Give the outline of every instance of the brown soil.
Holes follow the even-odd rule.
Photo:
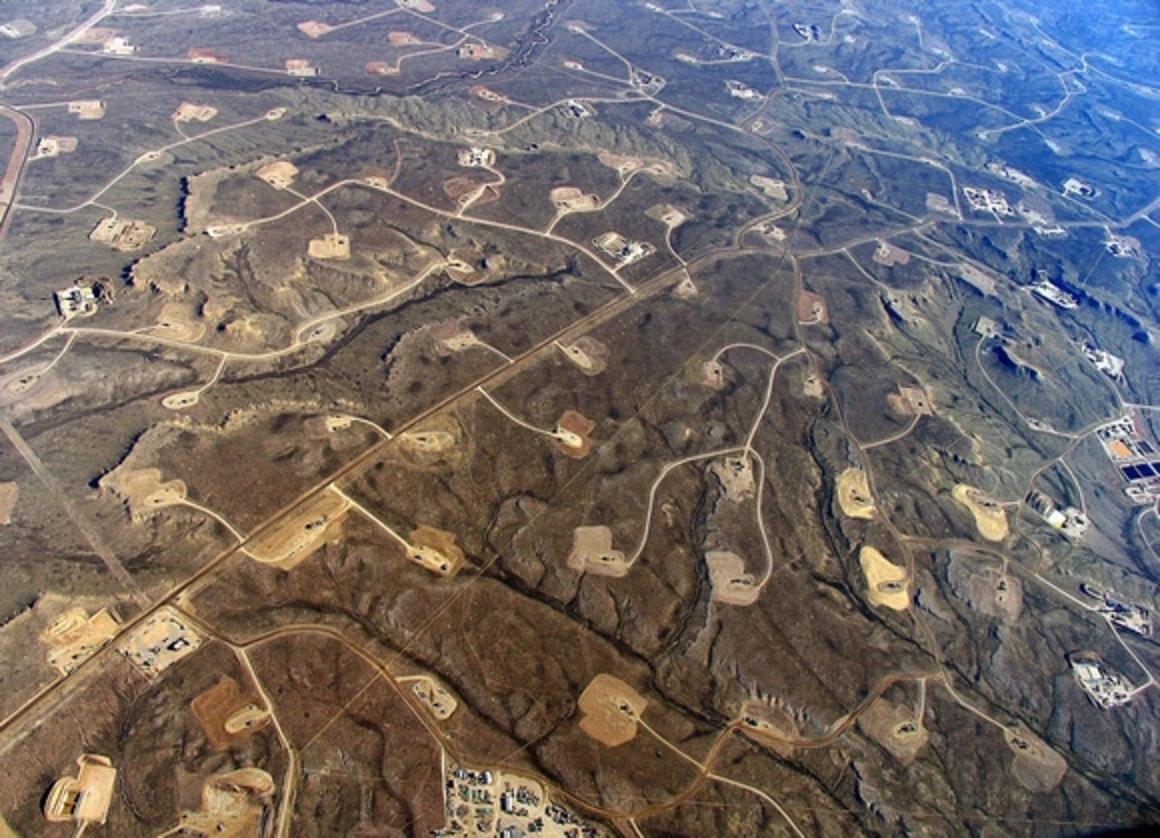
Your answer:
[[[272,528],[255,540],[247,549],[252,558],[260,562],[274,565],[284,570],[290,570],[327,543],[338,539],[341,535],[341,527],[349,506],[346,500],[332,492],[322,492],[285,516]]]
[[[898,248],[885,241],[879,241],[872,260],[878,264],[888,267],[896,265],[905,265],[909,263],[911,257],[909,253]]]
[[[589,436],[596,427],[595,422],[577,412],[569,410],[562,415],[557,424],[558,428],[576,435],[580,438],[581,444],[577,446],[568,445],[559,440],[553,440],[553,444],[558,451],[574,459],[582,459],[591,453],[593,442]]]
[[[397,66],[388,62],[380,61],[372,61],[366,63],[364,69],[367,74],[377,76],[383,76],[396,75],[399,71]]]
[[[549,199],[554,204],[558,211],[577,211],[594,210],[600,206],[600,197],[591,193],[585,193],[578,188],[569,186],[553,188],[549,193]]]
[[[417,471],[437,471],[453,469],[459,466],[470,453],[471,446],[462,427],[449,414],[441,414],[425,422],[421,427],[397,436],[396,443],[388,448],[386,459],[388,463]]]
[[[1021,723],[1013,729],[1004,731],[1004,737],[1013,754],[1011,769],[1017,781],[1032,793],[1043,793],[1051,791],[1059,785],[1067,771],[1068,765],[1065,758],[1028,730]]]
[[[167,303],[163,306],[153,333],[169,339],[184,342],[196,342],[205,334],[205,324],[199,322],[194,306],[177,303]]]
[[[798,297],[796,313],[799,324],[804,325],[825,324],[829,322],[828,310],[824,299],[821,295],[808,291],[803,290]]]
[[[239,838],[259,834],[264,811],[271,806],[276,785],[269,773],[257,768],[247,767],[215,775],[207,779],[203,787],[201,805],[198,810],[181,812],[179,822],[184,834],[221,836],[225,838]]]
[[[723,365],[718,361],[711,360],[704,363],[702,367],[702,383],[711,388],[719,391],[723,389],[725,385],[725,370]]]
[[[725,498],[736,503],[754,497],[756,490],[755,474],[753,468],[753,461],[746,455],[734,455],[715,460],[710,467],[710,471],[720,483]]]
[[[857,723],[862,732],[880,745],[903,766],[909,765],[928,741],[930,735],[919,719],[916,724],[913,711],[903,706],[896,705],[884,698],[878,697],[858,716]]]
[[[668,227],[674,228],[684,223],[690,216],[687,211],[670,204],[658,204],[650,207],[645,213],[646,217],[656,220]]]
[[[417,45],[422,43],[413,33],[404,31],[392,31],[388,33],[388,43],[392,46],[396,47],[401,46]]]
[[[151,512],[164,507],[179,505],[187,495],[186,484],[180,480],[162,481],[160,468],[128,469],[122,466],[101,478],[98,485],[104,489],[109,489],[126,503],[133,521],[139,523],[145,520]]]
[[[213,687],[197,696],[191,702],[191,709],[214,750],[221,751],[268,725],[271,720],[259,697],[249,692],[243,692],[236,680],[224,675]]]
[[[464,176],[453,176],[443,181],[442,188],[445,194],[455,202],[480,188],[487,181],[483,180],[479,180]]]
[[[997,568],[987,568],[976,574],[972,574],[963,586],[963,592],[970,604],[981,613],[1011,623],[1017,621],[1022,611],[1023,595],[1022,582],[1016,577],[1009,575],[1003,576]]]
[[[213,119],[218,113],[217,109],[211,106],[204,106],[183,102],[178,107],[173,115],[173,119],[178,122],[188,122],[192,121],[207,122]]]
[[[745,606],[753,604],[760,594],[760,589],[756,586],[754,576],[745,570],[745,561],[733,552],[711,551],[705,555],[712,592],[711,596],[713,600],[732,605]]]
[[[786,740],[796,740],[800,735],[797,726],[789,712],[766,701],[751,699],[741,707],[740,716],[743,723],[741,730],[748,735],[767,746],[784,759],[791,757],[795,749],[793,745],[788,744]]]
[[[864,470],[858,467],[851,467],[842,472],[838,477],[836,489],[839,507],[842,513],[848,517],[860,519],[873,519],[876,513],[875,505],[869,490],[867,476]]]
[[[614,154],[609,152],[602,152],[598,154],[598,160],[604,165],[614,169],[622,176],[632,172],[640,168],[644,165],[644,161],[640,158]]]
[[[751,184],[760,189],[765,196],[781,202],[787,201],[789,196],[783,181],[758,175],[751,175],[749,179]]]
[[[275,161],[259,168],[254,174],[275,189],[285,189],[294,183],[299,171],[295,165],[288,161]]]
[[[567,559],[567,565],[574,570],[618,578],[627,575],[629,566],[622,551],[612,549],[612,533],[608,526],[585,526],[576,528],[574,535],[573,547]]]
[[[461,568],[465,560],[465,553],[458,545],[452,533],[426,526],[420,526],[412,532],[409,541],[412,549],[408,550],[408,558],[426,569],[446,577],[454,576]]]
[[[1001,542],[1008,536],[1009,528],[1006,512],[977,488],[964,484],[957,484],[952,491],[952,497],[971,512],[979,535],[990,541]]]
[[[187,58],[191,61],[202,63],[224,63],[228,61],[228,54],[223,50],[212,48],[191,47],[187,53]]]
[[[323,22],[312,20],[300,22],[297,26],[298,30],[311,39],[315,39],[331,31],[333,27]]]
[[[308,247],[308,254],[311,258],[318,259],[344,261],[350,259],[350,238],[346,234],[325,234],[320,238],[310,240]]]
[[[78,606],[62,613],[42,632],[39,639],[48,649],[48,663],[63,675],[69,673],[115,635],[118,625],[116,618],[107,610],[102,609],[90,616],[83,607]]]
[[[587,686],[577,702],[582,715],[580,726],[584,732],[606,746],[614,747],[632,740],[637,733],[637,723],[647,706],[647,702],[630,686],[614,676],[602,673],[596,676]]]
[[[899,611],[907,609],[910,605],[910,594],[908,584],[908,575],[906,569],[889,561],[885,556],[874,547],[862,546],[859,555],[859,561],[867,586],[867,597],[872,605],[885,607]]]
[[[588,376],[598,375],[606,369],[609,355],[609,350],[607,346],[595,338],[588,336],[582,336],[570,344],[562,345],[562,351],[565,357],[579,368],[581,372]]]
[[[0,483],[0,525],[9,525],[11,522],[11,515],[19,496],[19,488],[17,484],[13,482]]]

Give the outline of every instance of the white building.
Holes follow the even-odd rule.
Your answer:
[[[79,285],[54,292],[54,297],[58,311],[66,320],[74,317],[91,315],[96,312],[97,304],[95,292],[92,286],[86,285]]]

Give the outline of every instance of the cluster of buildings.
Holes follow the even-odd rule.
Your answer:
[[[1136,240],[1130,237],[1116,235],[1108,231],[1104,243],[1106,249],[1109,254],[1115,257],[1124,258],[1139,258],[1142,256],[1139,244]]]
[[[732,97],[748,101],[760,101],[764,99],[763,94],[743,82],[736,80],[726,80],[726,89]]]
[[[458,162],[460,166],[471,168],[486,168],[494,165],[496,159],[495,150],[481,147],[471,147],[461,150],[458,154]]]
[[[1134,503],[1141,504],[1160,502],[1160,455],[1142,427],[1137,415],[1129,414],[1096,429],[1096,435],[1105,453],[1118,470],[1125,483],[1124,492]]]
[[[1098,190],[1089,184],[1074,177],[1069,177],[1063,184],[1063,194],[1069,196],[1074,196],[1090,200],[1098,195]]]
[[[1102,602],[1100,612],[1112,625],[1132,632],[1144,637],[1151,637],[1152,628],[1149,609],[1134,603],[1129,603],[1110,592],[1105,592],[1085,582],[1079,587],[1082,592]]]
[[[586,823],[571,810],[548,801],[540,783],[534,779],[504,772],[471,769],[453,764],[448,765],[445,780],[445,803],[446,819],[444,828],[435,834],[442,836],[484,835],[502,838],[524,838],[528,836],[562,836],[566,838],[600,838],[605,832]]]
[[[593,239],[593,244],[606,255],[614,259],[618,268],[632,264],[652,254],[656,250],[651,243],[630,240],[615,231],[611,231]]]
[[[102,43],[102,52],[114,55],[131,55],[136,52],[136,46],[132,45],[126,37],[117,35],[113,35]]]
[[[969,187],[963,187],[964,196],[972,210],[980,212],[990,212],[997,216],[1011,216],[1015,214],[1006,197],[998,191],[980,187]]]
[[[1069,659],[1074,674],[1081,688],[1098,707],[1105,710],[1126,704],[1132,699],[1132,690],[1125,678],[1107,668],[1106,664],[1095,653],[1075,653]]]
[[[1090,519],[1080,510],[1071,506],[1061,510],[1057,507],[1052,499],[1042,492],[1035,490],[1029,496],[1028,503],[1043,519],[1050,526],[1073,540],[1078,540],[1082,538],[1090,526]]]
[[[186,624],[178,613],[168,607],[164,607],[151,616],[121,644],[118,651],[131,661],[146,677],[153,678],[183,658],[196,651],[203,640],[193,628]]]
[[[54,292],[54,299],[58,312],[66,321],[76,317],[88,316],[96,313],[98,302],[96,290],[93,285],[79,284]]]
[[[1078,299],[1048,280],[1042,280],[1032,287],[1032,291],[1035,295],[1057,307],[1067,310],[1072,310],[1078,307]]]
[[[1125,359],[1104,350],[1087,340],[1078,341],[1078,346],[1083,355],[1101,372],[1114,380],[1119,380],[1125,368]]]
[[[666,81],[663,77],[638,69],[634,69],[630,81],[632,87],[648,95],[654,95],[660,92],[665,85]]]

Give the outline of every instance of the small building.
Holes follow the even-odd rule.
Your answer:
[[[458,154],[458,161],[460,166],[474,168],[485,168],[494,165],[496,158],[495,151],[492,149],[474,146],[467,149],[460,150]]]
[[[67,320],[80,316],[87,316],[95,313],[97,306],[97,299],[94,287],[87,285],[78,285],[54,292],[54,298],[59,314]]]
[[[126,37],[122,36],[113,36],[103,43],[102,50],[104,53],[116,55],[130,55],[136,52],[136,47],[130,43]]]

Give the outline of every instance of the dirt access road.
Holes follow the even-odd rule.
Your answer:
[[[31,118],[24,114],[6,106],[0,104],[0,115],[12,122],[16,129],[16,135],[12,151],[2,178],[0,178],[0,240],[5,236],[9,224],[11,207],[15,201],[18,184],[30,151],[34,134],[34,124]]]

